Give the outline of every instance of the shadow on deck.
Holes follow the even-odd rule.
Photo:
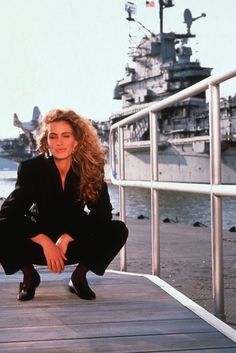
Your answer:
[[[112,271],[107,271],[103,277],[98,277],[92,274],[88,276],[91,286],[95,291],[98,298],[94,301],[86,301],[69,292],[67,287],[71,272],[66,271],[60,275],[53,275],[44,269],[40,271],[42,282],[36,293],[36,297],[31,302],[20,302],[16,300],[17,285],[21,278],[20,274],[8,277],[2,274],[0,276],[0,352],[34,353],[39,352],[55,353],[84,352],[88,353],[97,352],[107,353],[116,352],[188,352],[231,353],[236,352],[236,331],[222,322],[155,276],[130,274]]]

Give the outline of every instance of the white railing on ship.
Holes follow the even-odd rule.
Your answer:
[[[220,123],[220,84],[236,76],[236,70],[232,70],[224,74],[210,77],[199,82],[190,87],[148,107],[112,125],[110,131],[110,155],[111,177],[112,184],[119,185],[120,217],[121,220],[126,221],[125,198],[125,188],[130,187],[148,188],[151,189],[151,213],[152,235],[152,274],[160,276],[160,220],[158,196],[159,190],[201,193],[210,195],[211,205],[211,233],[212,265],[212,286],[214,305],[214,314],[221,319],[225,319],[224,306],[223,240],[222,217],[222,203],[221,196],[236,196],[236,185],[222,185],[221,168],[221,146]],[[158,123],[157,113],[162,110],[175,103],[189,97],[194,96],[209,89],[209,130],[210,152],[210,184],[205,184],[170,182],[162,182],[158,181]],[[125,180],[125,158],[124,127],[143,118],[149,114],[150,128],[150,157],[151,181],[129,180]],[[121,250],[120,267],[121,271],[127,271],[126,258],[126,246]],[[118,130],[118,153],[119,177],[117,179],[115,145],[116,141],[115,134]]]

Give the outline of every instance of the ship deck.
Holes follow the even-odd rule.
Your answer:
[[[40,353],[99,352],[106,353],[117,352],[172,352],[231,353],[236,352],[236,331],[196,304],[156,276],[109,271],[101,278],[89,273],[89,282],[97,294],[97,299],[93,301],[80,300],[76,295],[69,292],[67,287],[70,276],[69,269],[60,275],[52,275],[45,269],[40,270],[42,282],[37,291],[36,297],[30,302],[19,302],[15,299],[18,283],[21,277],[18,273],[6,279],[5,275],[0,274],[0,352],[6,353],[11,352]]]

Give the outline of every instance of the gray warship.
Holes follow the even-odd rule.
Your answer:
[[[192,52],[189,41],[196,36],[191,33],[191,27],[193,22],[207,15],[203,14],[194,18],[188,8],[184,12],[184,21],[186,25],[186,33],[163,32],[163,13],[174,5],[172,0],[159,0],[160,30],[158,34],[153,33],[140,23],[135,17],[135,6],[133,2],[127,1],[125,5],[128,21],[142,29],[145,34],[140,40],[139,45],[133,45],[131,33],[130,38],[129,55],[132,60],[132,65],[125,65],[125,77],[117,81],[114,91],[114,99],[121,100],[122,104],[121,110],[111,115],[107,121],[96,122],[92,121],[105,148],[107,155],[106,176],[109,180],[109,133],[110,125],[150,105],[184,89],[210,76],[212,68],[202,66],[198,60],[191,60]],[[159,180],[164,181],[209,182],[209,116],[208,105],[205,92],[196,96],[186,99],[162,111],[159,117]],[[149,121],[147,116],[142,120],[127,127],[125,131],[125,139],[126,179],[150,180]],[[228,183],[236,183],[236,95],[231,97],[222,98],[220,103],[221,119],[223,182]],[[38,107],[34,107],[32,120],[23,124],[14,113],[13,122],[15,126],[21,128],[22,132],[18,138],[0,140],[0,157],[11,159],[18,162],[36,154],[34,137],[40,121],[41,113]]]
[[[2,158],[19,162],[32,157],[37,154],[36,140],[36,136],[39,128],[42,116],[41,112],[37,106],[33,107],[32,119],[27,122],[22,122],[18,117],[16,113],[13,114],[13,125],[20,129],[20,133],[18,137],[14,138],[10,138],[0,139],[0,158]],[[96,128],[99,137],[104,147],[105,152],[108,156],[108,148],[110,123],[110,121],[100,122],[96,122],[91,119],[91,124]]]
[[[204,13],[194,19],[189,9],[184,10],[184,21],[186,25],[186,33],[163,32],[163,10],[174,6],[173,1],[169,0],[159,0],[160,18],[160,33],[156,34],[151,32],[136,19],[135,15],[136,9],[134,3],[127,1],[125,7],[128,14],[127,20],[142,27],[146,32],[137,46],[132,46],[132,34],[130,42],[129,54],[133,62],[133,66],[125,65],[125,77],[117,81],[114,91],[114,98],[122,101],[122,109],[110,117],[110,124],[114,123],[150,105],[184,89],[210,76],[212,68],[202,66],[198,60],[191,61],[192,50],[188,43],[195,35],[191,33],[191,26],[194,21],[206,16]],[[208,104],[204,92],[196,96],[191,97],[163,110],[158,116],[159,126],[159,180],[163,181],[192,182],[209,182],[209,118]],[[142,120],[128,126],[125,130],[125,143],[126,179],[150,180],[149,120],[148,116]],[[220,103],[221,119],[223,182],[228,183],[235,183],[236,176],[236,94],[234,97],[222,98]]]

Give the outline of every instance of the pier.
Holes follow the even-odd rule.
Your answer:
[[[102,278],[89,273],[89,281],[98,296],[95,301],[84,301],[68,291],[68,283],[72,269],[69,265],[63,275],[50,274],[45,267],[39,268],[42,282],[36,293],[36,297],[31,302],[18,302],[15,296],[22,276],[20,273],[7,277],[1,272],[0,279],[0,352],[6,353],[37,352],[51,353],[66,352],[125,352],[192,352],[231,353],[236,352],[236,332],[233,325],[228,325],[228,321],[236,320],[235,311],[236,305],[234,301],[236,288],[235,261],[236,234],[228,232],[224,233],[225,267],[232,270],[232,277],[229,283],[225,281],[226,323],[221,321],[203,307],[211,305],[210,242],[210,229],[178,224],[161,224],[161,246],[162,250],[161,277],[150,275],[151,265],[151,251],[150,220],[127,219],[127,223],[130,231],[127,247],[128,259],[128,273],[117,271],[119,267],[119,256],[114,259],[105,275]],[[199,298],[191,298],[192,294]],[[189,298],[184,294],[188,292]]]

